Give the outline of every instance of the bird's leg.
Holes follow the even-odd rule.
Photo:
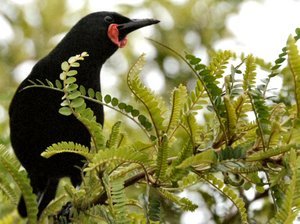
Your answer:
[[[42,212],[47,206],[51,200],[55,198],[57,188],[59,181],[59,180],[55,178],[52,178],[48,179],[47,183],[43,191],[39,191],[40,195],[37,196],[39,197],[38,199],[39,203],[38,208],[39,208],[38,217],[40,216]]]

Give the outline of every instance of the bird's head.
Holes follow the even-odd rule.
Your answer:
[[[86,16],[79,21],[70,31],[63,42],[69,44],[69,46],[66,50],[72,49],[72,51],[76,50],[75,54],[81,53],[82,51],[86,51],[92,56],[94,55],[95,58],[99,58],[105,61],[108,58],[119,48],[121,48],[125,46],[127,42],[127,35],[133,31],[143,27],[158,23],[158,20],[150,19],[130,19],[117,13],[113,12],[108,12],[104,11],[102,12],[98,12],[92,13]]]
[[[124,47],[126,45],[127,41],[127,34],[140,28],[154,24],[158,23],[160,21],[153,19],[128,19],[128,18],[115,13],[111,14],[111,13],[109,13],[110,15],[105,16],[104,18],[105,24],[106,22],[108,26],[107,31],[107,35],[110,40],[116,45],[120,48]]]

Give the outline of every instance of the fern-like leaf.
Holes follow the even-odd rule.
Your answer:
[[[17,184],[21,191],[24,198],[28,217],[28,223],[32,224],[37,222],[37,217],[38,209],[36,197],[32,190],[29,179],[27,178],[27,174],[25,170],[19,171],[20,165],[16,158],[9,154],[3,145],[0,145],[0,162],[8,173],[12,176],[13,179]]]
[[[156,189],[151,187],[150,190],[149,194],[149,198],[148,203],[146,200],[147,208],[147,219],[149,219],[154,222],[160,222],[161,220],[161,209],[162,211],[161,200],[160,196],[158,193]]]
[[[263,149],[266,150],[268,138],[269,138],[271,128],[270,125],[270,115],[269,108],[266,104],[265,100],[262,94],[259,90],[252,90],[248,92],[248,93],[253,110],[254,113],[256,118],[256,122],[258,126],[258,132],[263,144]]]
[[[18,196],[16,190],[12,188],[11,184],[3,174],[0,174],[0,192],[1,192],[15,205],[17,205],[18,201]]]
[[[118,148],[119,144],[120,146],[120,141],[122,140],[122,136],[120,132],[121,122],[117,122],[113,125],[109,140],[107,142],[107,147],[110,148]]]
[[[233,105],[233,104],[230,99],[229,96],[224,96],[224,103],[226,110],[227,120],[226,124],[229,137],[232,137],[234,134],[236,130],[237,122],[237,118],[236,111]]]
[[[289,164],[291,172],[291,180],[287,188],[283,197],[284,197],[283,204],[281,205],[279,210],[269,223],[272,224],[282,223],[285,224],[290,224],[294,223],[295,218],[299,215],[300,209],[300,157],[297,157],[296,152],[293,148],[290,152],[289,160]]]
[[[210,168],[211,165],[217,162],[217,157],[216,153],[212,150],[207,150],[205,151],[204,151],[186,159],[179,165],[176,167],[180,169],[190,167],[192,167],[197,170],[199,171],[202,170],[209,168]]]
[[[273,156],[276,156],[284,153],[289,151],[292,147],[296,148],[300,148],[300,146],[295,144],[290,144],[288,145],[279,147],[273,148],[275,149],[270,149],[266,151],[260,151],[255,153],[251,155],[246,158],[246,161],[250,162],[255,161],[263,160],[269,158]]]
[[[169,147],[168,142],[168,137],[165,135],[162,137],[161,144],[158,149],[157,158],[157,162],[156,160],[157,167],[156,172],[157,180],[163,180],[165,177],[166,172],[168,163],[168,161],[167,163]]]
[[[184,113],[188,113],[195,112],[203,108],[203,105],[207,105],[208,103],[206,99],[205,100],[206,95],[205,94],[204,89],[200,80],[198,79],[195,86],[194,90],[189,93],[186,103],[184,106]]]
[[[159,190],[159,191],[162,196],[167,199],[178,205],[182,210],[187,211],[193,211],[199,207],[188,199],[186,198],[181,198],[174,194],[166,190],[162,189]]]
[[[164,102],[158,97],[148,88],[142,83],[139,76],[142,68],[143,68],[145,61],[145,56],[143,53],[138,59],[137,61],[132,67],[129,72],[127,76],[127,84],[131,91],[140,102],[144,105],[150,116],[153,124],[156,130],[156,133],[158,137],[159,131],[160,130],[164,130],[164,124],[163,126],[164,119],[163,114],[166,110]]]
[[[234,54],[230,51],[226,50],[224,51],[220,51],[215,54],[212,59],[208,67],[208,69],[211,73],[211,75],[217,78],[222,78],[222,76],[230,58],[234,56]]]
[[[256,76],[256,71],[255,73],[256,67],[256,59],[252,56],[254,55],[250,55],[245,59],[246,69],[244,74],[243,85],[243,90],[246,91],[250,88],[252,87],[254,88]]]
[[[66,194],[63,194],[56,198],[51,201],[43,211],[39,219],[39,223],[48,223],[48,217],[52,215],[54,215],[61,210],[62,206],[68,202],[69,198]]]
[[[244,201],[230,188],[225,185],[224,182],[215,177],[211,174],[208,174],[202,177],[213,186],[217,189],[229,199],[230,199],[237,208],[240,214],[241,218],[241,223],[246,224],[248,224],[247,217],[247,215]]]
[[[41,155],[46,158],[49,158],[57,154],[62,153],[75,153],[80,155],[84,157],[88,160],[92,160],[92,156],[89,152],[89,151],[88,147],[82,145],[77,143],[71,142],[61,142],[53,144],[51,146],[47,147],[47,148]]]
[[[86,170],[92,170],[106,163],[113,161],[117,161],[121,164],[126,162],[131,163],[136,163],[142,165],[140,166],[145,166],[149,163],[149,159],[147,154],[139,151],[134,148],[135,147],[129,146],[124,146],[116,149],[114,148],[107,150],[103,150],[99,151],[96,155],[94,155],[92,160],[88,167],[87,166]]]
[[[190,140],[182,147],[182,148],[178,155],[178,157],[172,162],[171,166],[168,167],[168,171],[167,172],[170,179],[176,181],[181,179],[186,175],[188,171],[179,169],[176,167],[183,161],[188,158],[193,154],[193,146]]]
[[[179,87],[174,89],[173,93],[172,94],[171,102],[172,108],[170,118],[167,129],[167,131],[168,137],[174,131],[180,122],[181,118],[182,112],[183,107],[186,101],[187,94],[187,90],[185,86],[181,85],[179,85]]]
[[[130,223],[129,219],[127,217],[127,211],[126,207],[127,199],[125,193],[124,183],[124,179],[123,178],[112,181],[110,184],[111,186],[111,196],[113,207],[113,212],[115,216],[115,218],[116,224],[123,224]]]
[[[104,138],[102,126],[98,123],[97,124],[96,118],[93,114],[93,112],[92,110],[88,108],[78,114],[77,114],[76,118],[86,126],[89,131],[89,132],[91,135],[93,142],[94,145],[96,149],[96,152],[103,148],[105,145],[105,138]]]
[[[196,146],[201,143],[200,134],[201,131],[200,126],[197,122],[194,114],[193,113],[189,113],[185,115],[184,124],[187,128],[189,131],[190,137],[192,141],[193,146]]]
[[[297,118],[300,118],[300,57],[298,49],[296,44],[296,40],[290,35],[287,42],[287,43],[288,63],[294,79],[295,92],[295,96],[297,108]]]

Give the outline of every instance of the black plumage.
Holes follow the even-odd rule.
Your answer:
[[[103,64],[119,47],[125,46],[127,40],[126,35],[130,32],[145,26],[157,23],[159,21],[150,19],[138,20],[132,20],[117,13],[111,12],[97,12],[88,15],[80,20],[66,35],[56,47],[46,56],[36,63],[28,77],[20,84],[14,96],[9,109],[11,137],[12,146],[17,157],[29,174],[34,193],[38,195],[39,201],[39,214],[55,196],[58,182],[61,177],[70,177],[73,185],[79,185],[82,180],[80,170],[78,167],[82,167],[84,162],[82,157],[78,155],[69,153],[56,155],[48,159],[43,158],[40,154],[50,145],[61,141],[72,141],[90,147],[90,135],[84,126],[72,116],[63,116],[58,113],[60,106],[62,94],[51,90],[38,88],[22,89],[30,84],[29,80],[43,80],[47,79],[53,82],[58,78],[61,71],[61,63],[70,57],[85,51],[90,55],[83,61],[78,69],[77,84],[100,91],[100,71]],[[87,106],[93,110],[99,123],[103,125],[104,119],[103,110],[102,106],[87,102]],[[27,215],[25,204],[22,197],[18,207],[20,215],[25,216]]]

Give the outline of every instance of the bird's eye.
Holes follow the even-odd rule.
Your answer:
[[[107,15],[104,19],[104,21],[108,23],[112,23],[114,21],[112,17],[108,16]]]

